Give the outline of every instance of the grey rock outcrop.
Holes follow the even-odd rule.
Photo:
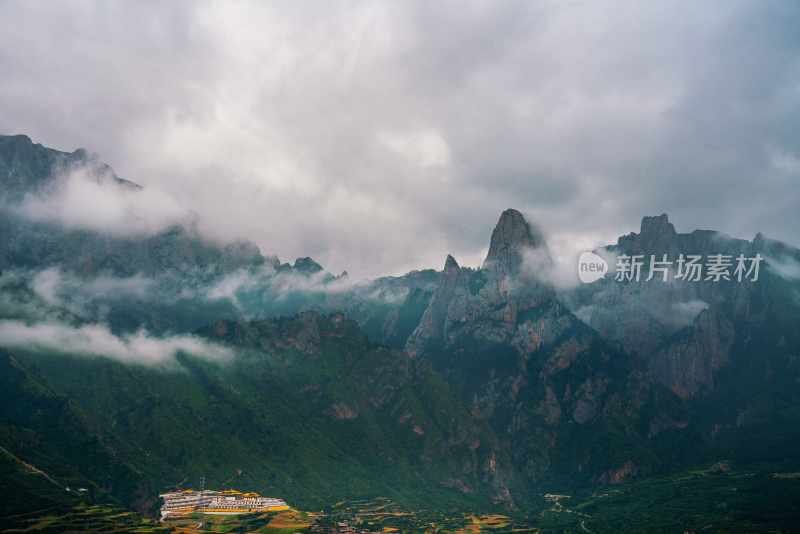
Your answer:
[[[508,209],[501,214],[500,218],[491,235],[489,251],[483,265],[483,269],[494,271],[502,275],[515,276],[519,274],[528,252],[538,249],[544,250],[549,260],[549,254],[545,240],[542,233],[536,226],[532,226],[518,210]]]

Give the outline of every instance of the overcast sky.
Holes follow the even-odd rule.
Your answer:
[[[800,3],[794,1],[572,2],[375,2],[21,2],[0,1],[0,133],[26,133],[38,143],[69,151],[82,146],[98,154],[120,174],[197,213],[203,231],[216,238],[247,238],[285,260],[310,254],[330,269],[368,276],[430,266],[440,268],[448,251],[464,264],[479,265],[498,214],[515,206],[543,227],[555,249],[591,246],[637,229],[642,215],[667,212],[680,231],[711,227],[750,240],[757,231],[798,245],[800,209]]]

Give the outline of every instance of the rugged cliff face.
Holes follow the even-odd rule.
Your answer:
[[[420,324],[410,337],[406,348],[412,354],[424,352],[439,346],[446,346],[459,336],[473,331],[481,337],[499,342],[510,342],[517,334],[517,321],[518,315],[550,301],[554,298],[554,289],[537,279],[535,274],[523,273],[522,269],[525,258],[539,255],[549,261],[549,254],[538,230],[532,228],[517,210],[506,210],[502,215],[493,233],[489,252],[482,269],[461,268],[452,256],[447,256],[441,280],[432,297],[430,305],[423,315]],[[517,342],[529,346],[537,343],[535,338],[518,337]]]
[[[430,361],[461,394],[473,413],[490,424],[508,442],[515,465],[530,482],[563,478],[601,481],[619,471],[618,479],[655,468],[652,463],[644,459],[647,441],[663,430],[688,426],[678,400],[638,372],[628,355],[611,347],[561,303],[554,288],[537,275],[536,267],[544,268],[550,260],[542,234],[530,226],[516,210],[506,210],[494,230],[489,254],[481,270],[461,268],[449,255],[440,282],[423,317],[407,343],[407,351],[413,357]],[[613,442],[626,444],[625,453],[611,446]],[[628,470],[618,471],[625,465],[637,466]],[[644,435],[637,430],[643,428],[649,429]]]
[[[674,393],[683,398],[692,398],[700,394],[705,390],[714,390],[720,370],[730,363],[730,354],[735,338],[735,331],[729,319],[715,311],[705,310],[699,313],[691,327],[681,331],[667,341],[664,346],[656,351],[648,365],[654,377],[669,387]]]
[[[795,295],[798,287],[797,280],[780,274],[780,265],[784,262],[797,262],[798,252],[758,236],[752,241],[731,238],[713,231],[699,230],[685,234],[677,233],[666,215],[643,218],[640,232],[621,237],[616,245],[605,248],[612,255],[643,255],[646,261],[653,255],[659,260],[665,255],[674,262],[680,256],[698,255],[706,258],[718,254],[726,255],[734,261],[737,256],[754,257],[758,254],[764,257],[758,281],[706,280],[704,275],[700,281],[675,280],[676,267],[672,266],[667,283],[657,279],[646,281],[646,267],[640,281],[617,281],[607,278],[564,295],[565,301],[576,314],[605,338],[642,360],[654,377],[684,398],[690,398],[715,389],[716,376],[733,358],[737,338],[745,331],[768,328],[771,320],[787,325],[795,318],[800,317],[800,308]],[[785,314],[771,319],[778,308]]]
[[[605,247],[611,256],[622,254],[677,258],[681,255],[726,255],[735,260],[740,254],[746,257],[763,256],[757,281],[714,280],[686,281],[673,279],[674,267],[667,281],[613,281],[610,277],[561,295],[571,310],[609,342],[632,355],[643,370],[678,396],[689,401],[690,420],[696,422],[703,435],[704,449],[731,457],[751,458],[794,457],[792,441],[796,438],[797,415],[792,407],[798,398],[800,339],[796,326],[800,321],[800,251],[758,235],[751,241],[736,239],[708,230],[678,233],[665,215],[643,218],[640,232],[621,237],[616,245]]]

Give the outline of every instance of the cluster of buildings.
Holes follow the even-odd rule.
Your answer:
[[[248,513],[289,510],[289,506],[282,499],[262,496],[256,493],[245,493],[234,490],[215,491],[209,490],[194,491],[189,489],[160,495],[164,502],[161,508],[161,518],[177,517],[189,515],[195,513],[229,515]]]

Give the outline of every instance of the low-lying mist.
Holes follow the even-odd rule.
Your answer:
[[[208,360],[222,362],[230,360],[233,356],[233,351],[223,346],[206,341],[194,336],[183,335],[160,337],[152,336],[145,329],[129,335],[120,336],[113,334],[106,325],[94,324],[75,326],[59,322],[48,322],[28,324],[21,321],[3,319],[0,323],[0,345],[11,349],[83,356],[109,358],[123,363],[148,366],[163,366],[171,364],[178,353],[183,352]]]

